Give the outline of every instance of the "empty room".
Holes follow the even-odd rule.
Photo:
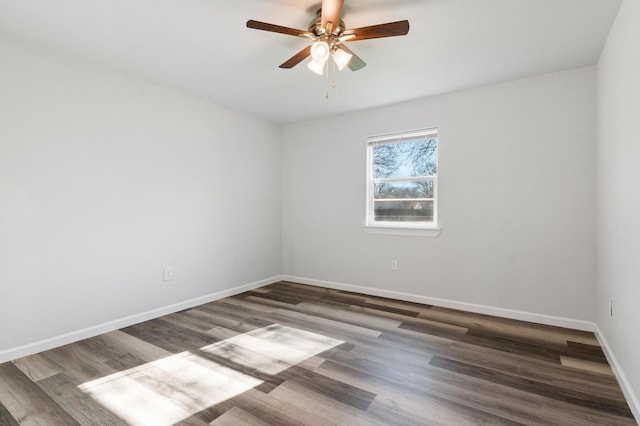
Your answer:
[[[633,0],[113,0],[0,0],[0,425],[636,425],[640,418],[640,203],[640,2]]]

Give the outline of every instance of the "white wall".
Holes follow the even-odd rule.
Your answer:
[[[272,277],[280,274],[280,132],[277,126],[139,80],[3,37],[0,41],[0,352],[33,342]],[[168,284],[161,280],[164,266],[174,267],[174,280]]]
[[[597,92],[598,98],[597,166],[598,172],[598,205],[597,322],[635,394],[627,396],[634,401],[636,410],[640,410],[640,293],[640,133],[640,15],[640,2],[633,0],[625,0],[619,11],[598,64]],[[614,315],[609,317],[609,299],[613,299]],[[636,411],[636,416],[640,416],[640,411]]]
[[[593,322],[595,279],[595,68],[590,67],[460,92],[377,109],[283,127],[283,261],[285,275],[404,293]],[[362,228],[365,206],[365,148],[368,135],[439,125],[440,158],[439,183],[442,232],[436,239],[365,234]],[[398,271],[391,271],[390,259],[398,260]]]

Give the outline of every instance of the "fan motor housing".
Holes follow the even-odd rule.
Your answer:
[[[331,28],[331,34],[326,34],[325,28],[322,28],[321,21],[322,9],[318,9],[316,18],[311,21],[308,28],[308,31],[319,37],[324,35],[329,36],[334,36],[339,37],[345,30],[345,26],[344,22],[341,18],[338,25]]]

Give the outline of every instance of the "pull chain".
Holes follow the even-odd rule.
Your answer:
[[[333,75],[333,81],[331,86],[334,90],[336,87],[336,64],[334,60],[332,59],[331,61],[333,65],[332,69]]]
[[[329,83],[329,66],[328,62],[331,60],[329,59],[325,65],[326,69],[326,76],[327,86]],[[326,91],[325,95],[325,99],[329,100],[329,91]]]
[[[335,62],[331,57],[325,64],[326,78],[327,86],[334,90],[337,86],[336,79],[337,72],[335,71],[337,66]],[[329,95],[330,90],[326,90],[324,98],[328,100],[330,96]],[[329,67],[328,61],[331,61],[332,65],[331,70]],[[331,72],[331,77],[330,75]]]

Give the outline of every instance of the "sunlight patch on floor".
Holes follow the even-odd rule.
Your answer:
[[[202,410],[238,395],[262,383],[262,381],[188,352],[184,352],[82,384],[78,387],[128,423],[134,425],[170,425],[185,419]]]
[[[277,324],[250,331],[201,348],[202,351],[218,356],[271,375],[277,374],[296,364],[345,342],[314,333]]]
[[[158,426],[171,425],[184,420],[202,410],[234,397],[263,383],[263,381],[187,351],[81,384],[78,388],[131,425],[149,425]],[[344,342],[321,335],[277,324],[269,326],[250,331],[201,348],[204,352],[229,360],[238,365],[272,375],[279,373],[292,366]]]

